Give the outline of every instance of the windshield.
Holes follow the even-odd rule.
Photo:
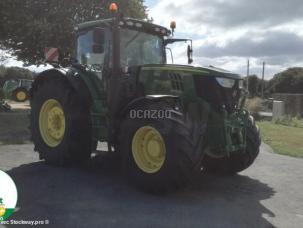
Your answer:
[[[139,65],[150,64],[163,64],[165,61],[164,53],[165,54],[163,46],[164,46],[162,38],[158,36],[146,33],[133,30],[125,29],[121,29],[121,47],[120,45],[121,52],[121,67],[127,67]]]

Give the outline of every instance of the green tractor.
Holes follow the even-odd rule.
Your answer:
[[[108,151],[116,154],[130,182],[142,190],[153,193],[164,193],[174,191],[185,186],[194,174],[202,170],[222,174],[234,174],[248,168],[259,154],[260,139],[259,132],[254,120],[244,108],[246,94],[243,85],[243,79],[238,75],[212,67],[194,67],[187,65],[179,65],[167,64],[166,53],[167,45],[176,42],[192,41],[185,39],[176,39],[171,36],[175,28],[175,23],[171,23],[171,30],[145,21],[128,18],[116,14],[113,18],[88,22],[78,25],[76,29],[76,59],[68,69],[59,67],[42,72],[36,78],[30,91],[31,103],[31,129],[33,141],[41,159],[52,165],[62,165],[87,161],[96,149],[97,142],[107,142]],[[192,63],[192,45],[188,44],[188,62]],[[116,9],[115,5],[111,5],[111,9]]]
[[[12,80],[6,80],[3,86],[4,98],[9,99],[11,99],[18,102],[24,102],[29,99],[29,91],[33,82],[33,80],[25,79],[16,79]]]

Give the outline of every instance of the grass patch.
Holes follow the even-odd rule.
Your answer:
[[[302,120],[301,116],[298,115],[297,117],[286,116],[273,120],[274,123],[277,124],[288,126],[295,127],[303,128],[303,120]]]
[[[271,146],[276,153],[295,157],[299,157],[303,158],[303,129],[299,127],[287,126],[275,123],[268,121],[262,121],[257,123],[260,128],[261,132],[262,140],[266,143]]]

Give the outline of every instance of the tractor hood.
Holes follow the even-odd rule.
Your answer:
[[[141,67],[139,75],[140,88],[144,88],[144,95],[172,95],[180,97],[188,101],[193,101],[200,98],[207,102],[217,109],[223,105],[229,110],[232,110],[238,102],[240,89],[243,88],[243,80],[239,75],[220,69],[213,67],[196,67],[181,65],[145,65]]]
[[[145,65],[141,66],[141,72],[147,71],[151,71],[160,73],[161,72],[180,73],[183,75],[194,75],[192,76],[199,75],[206,75],[216,77],[226,78],[238,80],[241,79],[241,76],[225,70],[211,66],[207,67],[197,67],[185,65],[178,65],[166,64],[164,65]]]

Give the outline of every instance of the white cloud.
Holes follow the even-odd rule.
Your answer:
[[[146,3],[149,4],[149,16],[153,17],[155,23],[168,27],[171,21],[175,20],[177,23],[176,37],[188,38],[192,37],[194,41],[194,63],[200,65],[213,65],[242,74],[246,74],[246,64],[248,57],[251,61],[251,72],[260,75],[263,60],[267,62],[266,76],[270,77],[274,74],[289,67],[302,66],[303,60],[303,5],[301,0],[287,0],[278,2],[275,0],[204,0],[147,0]],[[174,46],[173,50],[175,63],[181,63],[186,64],[187,60],[186,53],[186,45],[179,44]],[[5,63],[10,66],[15,65],[22,66],[22,63],[12,59]],[[31,68],[40,71],[45,67],[36,68],[32,66]]]
[[[251,72],[260,75],[263,61],[267,61],[266,76],[270,78],[274,74],[289,67],[302,66],[303,60],[303,5],[300,0],[289,0],[278,2],[275,0],[257,0],[253,1],[247,0],[160,0],[150,9],[150,16],[154,17],[154,22],[168,27],[171,20],[177,20],[177,25],[176,36],[180,36],[191,37],[195,40],[194,45],[194,51],[195,63],[201,65],[213,65],[242,74],[246,74],[246,64],[248,57],[251,61]],[[175,53],[175,60],[186,62],[185,53],[181,51],[180,46],[173,50]]]

